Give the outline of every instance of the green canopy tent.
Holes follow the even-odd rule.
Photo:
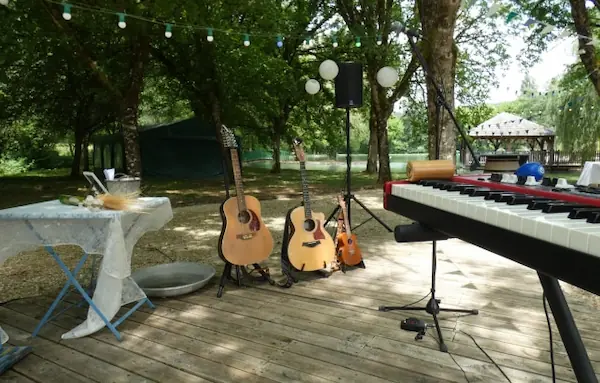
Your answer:
[[[139,137],[143,177],[179,178],[190,179],[204,179],[223,176],[223,164],[221,148],[216,136],[214,127],[194,117],[192,118],[167,124],[162,124],[140,128]],[[104,168],[115,168],[117,173],[125,173],[123,141],[121,133],[116,135],[94,137],[92,141],[94,146],[94,171],[101,173]]]

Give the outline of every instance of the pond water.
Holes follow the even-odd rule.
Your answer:
[[[337,172],[342,172],[346,171],[346,163],[344,159],[336,161],[332,160],[326,161],[307,161],[306,166],[307,170],[317,170]],[[404,172],[408,161],[415,160],[427,159],[427,154],[417,154],[415,155],[406,155],[407,158],[400,159],[392,157],[390,162],[391,172]],[[259,160],[255,161],[246,162],[245,166],[257,168],[270,169],[273,164],[273,160]],[[366,170],[366,161],[352,161],[351,166],[351,170],[354,172],[360,172]],[[282,161],[281,165],[282,169],[299,169],[299,163],[296,161]]]

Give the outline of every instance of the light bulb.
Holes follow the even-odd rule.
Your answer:
[[[244,46],[246,46],[246,47],[250,45],[250,41],[249,40],[245,40],[247,41],[244,41]]]
[[[337,42],[333,42],[333,47],[336,48],[338,47],[338,43]]]
[[[281,41],[277,41],[277,47],[282,48],[283,44],[283,42]]]
[[[172,36],[172,32],[168,31],[165,32],[165,37],[167,38],[171,38]]]
[[[62,15],[63,18],[68,21],[71,20],[72,16],[71,13],[64,12]]]
[[[118,24],[118,25],[121,29],[125,29],[126,27],[126,22],[122,21],[121,20]]]
[[[207,41],[209,42],[213,42],[214,40],[213,32],[212,28],[208,28],[207,31]]]
[[[377,43],[377,45],[382,45],[382,41],[380,40],[378,40]]]
[[[213,42],[214,40],[214,36],[210,35],[208,36],[207,37],[207,41],[209,42]]]

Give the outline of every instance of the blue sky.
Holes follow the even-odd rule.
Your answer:
[[[509,49],[512,59],[509,67],[499,68],[496,72],[496,79],[500,82],[500,87],[490,89],[487,102],[494,103],[516,99],[515,91],[519,90],[522,82],[527,72],[533,77],[541,91],[545,90],[552,78],[561,75],[565,70],[567,65],[571,64],[577,61],[576,48],[577,41],[575,37],[568,37],[552,43],[546,52],[541,56],[539,61],[530,68],[525,69],[520,66],[517,59],[519,52],[526,46],[522,40],[517,38],[513,40]]]

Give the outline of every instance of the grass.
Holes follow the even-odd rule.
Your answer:
[[[84,196],[87,192],[87,181],[83,178],[73,179],[68,177],[69,169],[55,169],[34,171],[15,176],[0,177],[0,209],[31,203],[55,199],[61,194],[78,195]],[[223,178],[216,179],[204,180],[166,179],[148,178],[144,180],[142,186],[143,194],[147,196],[165,196],[170,198],[173,207],[222,202],[225,197]],[[299,172],[295,170],[284,170],[279,174],[271,174],[268,169],[252,168],[244,168],[243,173],[245,191],[262,200],[274,199],[284,197],[301,199],[301,186]],[[310,170],[308,176],[311,194],[317,195],[341,192],[345,185],[345,172],[337,172]],[[377,176],[359,172],[352,174],[352,190],[381,188],[376,182]],[[571,183],[576,183],[580,172],[556,172],[546,174],[547,177],[565,178]],[[392,179],[403,179],[405,174],[392,174]],[[233,192],[234,188],[231,184],[229,189]]]
[[[84,196],[87,192],[88,183],[83,177],[74,179],[68,177],[69,169],[58,169],[49,171],[38,171],[26,173],[16,176],[0,177],[0,209],[49,200],[56,199],[60,194],[79,195]],[[173,207],[220,202],[225,198],[223,177],[214,179],[204,180],[166,179],[150,178],[143,180],[142,189],[144,196],[165,196],[170,198]],[[271,174],[267,169],[243,168],[244,190],[262,200],[285,197],[301,199],[301,189],[300,176],[298,170],[284,170],[279,174]],[[343,190],[345,183],[345,173],[311,170],[308,174],[309,187],[312,195],[325,194],[339,192]],[[381,188],[376,182],[377,176],[361,173],[353,173],[352,180],[352,190]],[[393,179],[402,179],[405,174],[393,174]],[[230,184],[230,189],[233,194],[234,186]]]

